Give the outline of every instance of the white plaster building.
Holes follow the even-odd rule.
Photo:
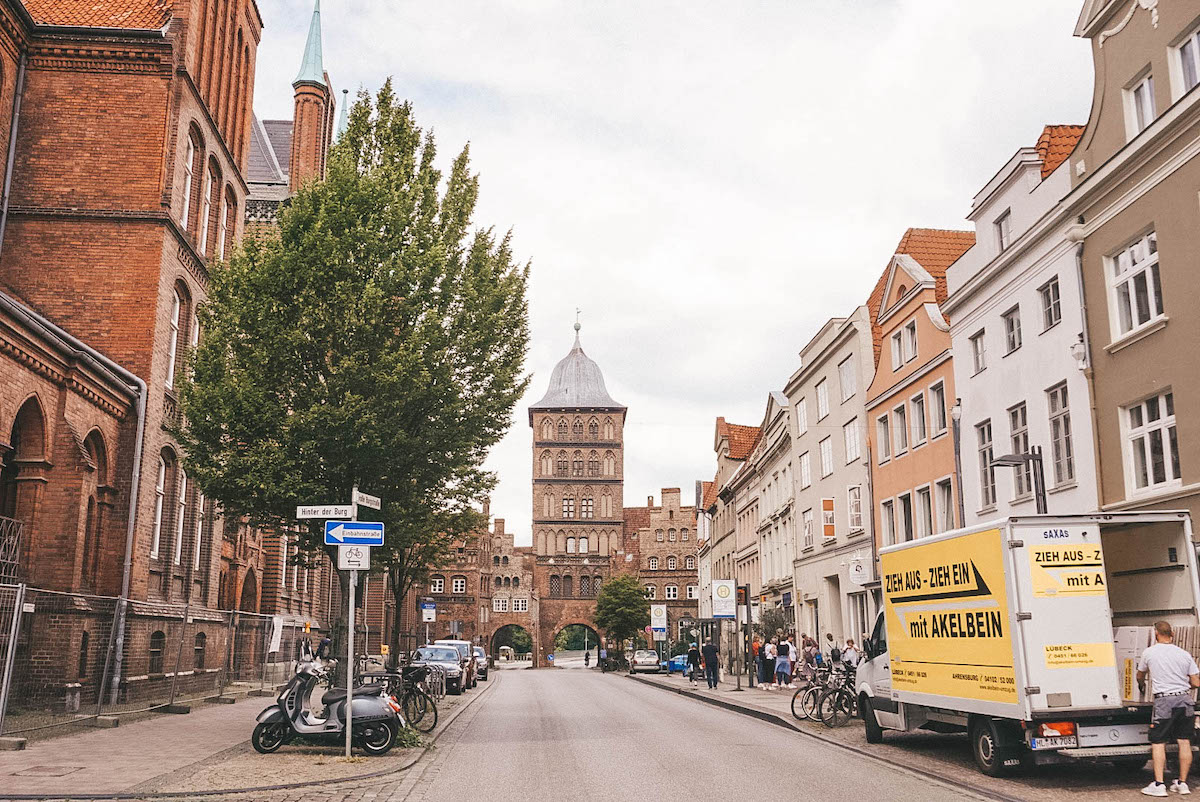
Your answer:
[[[995,457],[1042,447],[1049,513],[1093,512],[1098,504],[1088,385],[1084,372],[1084,328],[1076,244],[1066,237],[1071,220],[1064,218],[1058,203],[1072,188],[1066,160],[1083,130],[1075,126],[1047,126],[1037,146],[1021,148],[975,197],[969,218],[976,226],[976,243],[946,271],[949,296],[943,307],[951,322],[955,384],[961,407],[961,453],[963,498],[966,524],[1013,514],[1033,514],[1036,508],[1030,470],[987,465]]]
[[[831,318],[801,351],[801,367],[789,378],[784,392],[790,408],[794,494],[795,544],[793,571],[797,630],[818,638],[830,632],[840,641],[850,636],[857,640],[869,630],[879,604],[870,591],[850,579],[853,564],[866,564],[866,572],[858,581],[874,579],[873,539],[866,429],[865,397],[874,375],[874,355],[870,314],[866,306],[859,306],[848,318]]]

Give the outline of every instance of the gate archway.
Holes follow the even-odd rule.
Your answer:
[[[535,649],[535,643],[532,633],[524,626],[520,624],[507,624],[500,627],[492,634],[489,645],[489,653],[493,658],[496,665],[512,663],[532,662]],[[506,651],[513,659],[502,661],[501,649],[511,649],[511,654]]]
[[[576,622],[562,626],[550,641],[548,651],[554,654],[554,665],[563,668],[597,668],[602,640],[599,633],[590,623]]]

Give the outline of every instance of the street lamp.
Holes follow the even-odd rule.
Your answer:
[[[1047,514],[1047,507],[1042,450],[1040,446],[1033,446],[1028,453],[1002,455],[992,460],[991,466],[1011,467],[1021,469],[1027,464],[1032,466],[1033,489],[1035,494],[1037,514]]]
[[[951,410],[951,416],[953,427],[953,441],[955,465],[955,479],[959,518],[958,523],[960,527],[965,527],[965,505],[963,493],[961,454],[961,429],[962,407],[960,399],[956,398]]]

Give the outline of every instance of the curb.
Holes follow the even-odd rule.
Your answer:
[[[441,728],[419,751],[400,766],[357,775],[274,785],[195,791],[114,792],[94,794],[84,793],[64,795],[60,794],[21,794],[0,796],[0,800],[125,800],[193,798],[233,795],[334,785],[378,778],[406,771],[421,760],[432,748],[453,722],[476,702],[485,696],[494,685],[494,681],[489,678],[488,685],[459,707],[443,722],[439,722]],[[247,740],[230,748],[239,747],[250,741]]]
[[[634,675],[628,675],[628,679],[669,692],[699,700],[705,703],[779,726],[826,744],[852,753],[860,757],[911,773],[923,778],[932,779],[951,788],[964,789],[982,798],[998,800],[1005,802],[1026,802],[1025,798],[1012,796],[976,785],[957,776],[932,772],[926,769],[916,769],[902,761],[880,755],[797,726],[783,717],[772,713],[736,703],[701,695],[689,693],[689,689],[671,687]]]

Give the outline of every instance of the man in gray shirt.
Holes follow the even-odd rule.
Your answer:
[[[1192,760],[1191,737],[1195,730],[1195,716],[1192,689],[1200,687],[1200,669],[1190,653],[1173,644],[1173,629],[1168,621],[1160,621],[1155,624],[1155,643],[1143,652],[1137,664],[1137,680],[1139,688],[1144,692],[1147,674],[1153,681],[1153,704],[1152,721],[1149,735],[1155,780],[1141,790],[1144,795],[1163,797],[1168,795],[1164,782],[1167,743],[1174,739],[1178,745],[1179,777],[1171,784],[1170,791],[1182,794],[1190,794],[1187,780]]]

